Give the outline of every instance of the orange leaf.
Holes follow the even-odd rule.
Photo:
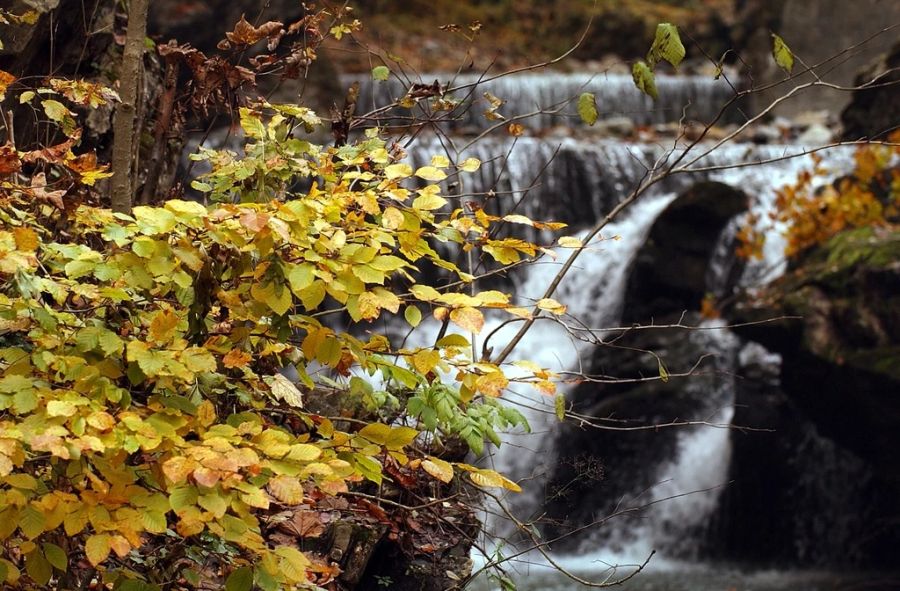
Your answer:
[[[450,319],[459,326],[473,333],[479,333],[484,325],[484,316],[478,309],[470,307],[457,308],[450,312]]]

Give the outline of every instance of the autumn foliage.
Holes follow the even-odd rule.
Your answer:
[[[826,178],[832,171],[825,169],[820,158],[814,155],[814,168],[801,173],[796,184],[783,187],[777,192],[775,209],[768,220],[751,219],[739,232],[740,245],[738,253],[744,257],[761,256],[766,231],[773,226],[782,227],[787,240],[785,255],[793,257],[845,230],[864,226],[892,224],[900,221],[900,170],[897,166],[897,158],[900,154],[897,142],[900,137],[895,133],[887,145],[872,143],[857,147],[853,157],[853,168],[850,173],[839,178],[833,183],[819,187],[815,185],[817,179]]]

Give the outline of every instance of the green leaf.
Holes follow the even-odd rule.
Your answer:
[[[375,483],[380,485],[383,479],[382,472],[382,466],[375,458],[359,454],[353,456],[359,473],[367,479]]]
[[[24,535],[29,539],[33,539],[39,536],[44,530],[46,523],[46,519],[44,513],[30,504],[19,514],[19,527]]]
[[[50,99],[42,101],[42,106],[47,117],[56,122],[63,122],[65,118],[70,116],[70,112],[63,104],[55,100]]]
[[[233,570],[225,581],[225,591],[251,591],[253,584],[253,570],[249,567],[243,567]]]
[[[565,418],[566,407],[565,404],[565,398],[562,393],[558,393],[555,397],[554,403],[555,409],[555,414],[559,421],[563,421]]]
[[[663,382],[668,382],[669,378],[669,374],[666,368],[661,359],[658,359],[659,374],[660,378]]]
[[[42,586],[48,584],[52,576],[52,568],[50,563],[40,551],[34,550],[26,555],[25,560],[25,567],[28,574],[35,582]]]
[[[580,95],[577,107],[579,115],[583,122],[587,123],[589,126],[593,126],[596,122],[598,118],[598,112],[595,95],[593,93],[585,92]]]
[[[686,53],[685,49],[680,39],[677,27],[669,23],[660,23],[657,27],[655,38],[653,43],[648,53],[647,60],[651,67],[655,65],[661,59],[669,62],[672,66],[677,68],[684,58]]]
[[[659,96],[655,82],[655,75],[646,62],[640,61],[633,65],[633,79],[636,86],[639,90],[656,100]]]
[[[405,308],[404,313],[404,317],[408,324],[414,328],[418,326],[422,319],[422,314],[420,310],[415,306],[410,305]]]
[[[50,543],[44,543],[43,546],[44,554],[50,564],[59,571],[65,572],[67,569],[67,557],[65,551],[58,545]]]
[[[378,66],[372,69],[372,76],[374,80],[379,81],[387,81],[390,75],[390,71],[388,67],[381,65],[383,66]]]
[[[794,55],[790,49],[781,37],[773,33],[773,46],[772,53],[776,63],[780,67],[787,73],[791,75],[794,64]]]
[[[247,136],[254,139],[261,139],[265,137],[265,128],[258,115],[246,107],[242,107],[239,112],[240,114],[240,123],[242,128]]]
[[[172,510],[176,511],[176,512],[190,506],[196,505],[198,498],[198,492],[196,487],[192,486],[180,486],[170,490],[169,501]]]

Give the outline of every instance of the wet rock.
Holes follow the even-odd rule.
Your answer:
[[[851,85],[859,69],[896,43],[896,32],[882,32],[885,27],[900,21],[900,2],[877,0],[858,0],[851,2],[840,0],[741,0],[734,33],[737,47],[746,66],[741,73],[743,83],[757,88],[777,83],[766,90],[756,93],[751,97],[753,104],[746,107],[749,111],[758,112],[796,86],[814,81],[814,76],[799,73],[799,63],[792,80],[785,81],[786,75],[771,58],[772,43],[770,32],[777,32],[806,64],[822,64],[815,73],[827,82],[844,86]],[[794,99],[783,102],[774,109],[779,114],[792,116],[809,109],[821,109],[837,112],[846,106],[851,97],[847,92],[819,87],[797,92]],[[831,59],[840,51],[854,45],[859,45],[838,60]],[[895,87],[885,89],[887,97],[896,91]]]
[[[0,51],[0,55],[7,55],[14,56],[23,53],[36,37],[42,35],[40,25],[50,13],[58,8],[60,0],[14,0],[3,8],[13,15],[21,15],[31,11],[38,13],[38,22],[33,25],[24,24],[14,25],[0,25],[0,36],[3,40],[3,47]]]
[[[821,433],[863,458],[890,479],[900,481],[900,472],[895,453],[900,443],[900,336],[900,230],[863,228],[839,234],[801,259],[790,273],[757,295],[740,302],[732,313],[737,321],[760,320],[789,316],[795,318],[741,328],[742,334],[781,354],[784,359],[781,374],[782,387],[791,400],[809,416]]]
[[[707,333],[685,329],[657,328],[609,336],[610,345],[598,347],[590,362],[590,373],[630,380],[617,384],[582,383],[567,397],[573,402],[573,411],[593,418],[590,423],[564,422],[554,443],[559,453],[546,492],[544,509],[550,521],[550,538],[595,522],[624,509],[631,509],[628,514],[616,518],[615,526],[595,528],[589,541],[582,537],[563,537],[554,547],[555,551],[572,552],[582,548],[578,544],[603,545],[616,542],[611,538],[619,531],[639,528],[646,515],[640,507],[653,499],[656,487],[672,475],[661,472],[675,460],[682,440],[700,427],[665,428],[658,426],[688,420],[706,420],[716,416],[719,399],[711,394],[724,386],[732,377],[715,370],[728,364],[729,360],[706,356],[717,352]],[[686,545],[667,547],[668,555],[685,557]],[[697,371],[693,377],[659,378],[661,364],[671,376]],[[661,523],[657,530],[669,528],[684,532],[683,524]],[[687,314],[684,320],[689,325],[701,322],[698,314]]]

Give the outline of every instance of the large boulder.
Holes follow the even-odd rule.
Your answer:
[[[885,482],[866,460],[821,434],[816,425],[780,387],[781,360],[758,344],[750,342],[742,349],[735,383],[734,426],[730,433],[731,459],[725,488],[710,528],[709,547],[712,557],[742,564],[793,567],[801,565],[834,567],[838,565],[877,567],[891,567],[897,563],[897,550],[900,537],[898,487]]]
[[[785,319],[742,327],[741,333],[783,356],[781,379],[784,392],[814,422],[821,433],[870,462],[882,475],[900,481],[900,465],[896,461],[896,450],[900,444],[900,280],[900,229],[868,227],[844,232],[806,255],[787,275],[762,291],[739,302],[732,315],[738,321]]]

